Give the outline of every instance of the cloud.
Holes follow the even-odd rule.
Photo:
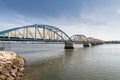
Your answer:
[[[117,10],[116,13],[120,14],[120,10]]]
[[[59,17],[51,17],[45,16],[41,18],[39,17],[37,18],[24,15],[14,12],[12,12],[0,14],[0,29],[1,31],[4,30],[16,27],[25,26],[23,25],[40,24],[46,24],[54,26],[59,28],[69,35],[70,36],[74,35],[75,34],[83,34],[87,36],[88,37],[93,37],[105,40],[118,39],[120,40],[120,32],[119,28],[120,24],[120,20],[118,16],[115,12],[116,9],[110,9],[106,8],[102,10],[97,10],[95,9],[91,11],[87,8],[83,8],[85,9],[81,11],[79,16],[75,16],[63,14],[58,16]]]

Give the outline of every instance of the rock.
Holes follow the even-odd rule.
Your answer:
[[[11,51],[0,51],[0,80],[23,80],[25,69],[25,64],[26,66],[25,60],[21,57],[19,56],[15,53]]]

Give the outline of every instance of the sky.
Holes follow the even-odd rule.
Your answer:
[[[75,34],[83,34],[87,37],[92,37],[104,40],[120,40],[120,0],[0,0],[0,31],[1,31],[17,27],[21,27],[26,25],[39,24],[45,24],[54,26],[60,29],[70,36],[74,35]]]

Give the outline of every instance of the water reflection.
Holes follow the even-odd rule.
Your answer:
[[[30,45],[29,43],[29,48],[26,44],[24,48],[20,46],[24,46],[24,44],[20,44],[22,45],[14,45],[11,47],[12,49],[13,50],[17,52],[17,51],[21,53],[20,55],[27,59],[28,62],[30,58],[33,62],[27,65],[26,75],[24,80],[119,80],[120,78],[119,73],[120,75],[120,45],[118,44],[109,44],[97,46],[87,48],[79,47],[73,50],[64,50],[62,45],[61,47],[58,46],[48,45]],[[42,60],[40,59],[44,57],[44,59]],[[29,52],[25,54],[24,52]],[[33,59],[37,59],[37,61],[35,60]],[[20,50],[21,48],[22,50],[22,51]],[[47,46],[47,49],[46,47]]]
[[[65,50],[65,52],[64,50],[65,54],[61,56],[50,60],[46,60],[42,61],[34,62],[28,65],[27,68],[26,75],[24,80],[60,80],[64,77],[64,73],[68,72],[66,70],[67,63],[69,65],[70,60],[71,61],[73,53],[73,50]]]
[[[73,56],[73,50],[75,49],[66,49],[65,52],[65,64],[68,64],[71,60]]]
[[[64,57],[63,59],[64,55],[63,57],[56,58],[52,60],[42,61],[36,62],[35,64],[35,62],[28,65],[27,68],[26,75],[24,80],[60,80],[59,78],[59,74],[60,74],[62,70],[63,72],[64,64],[63,66],[64,62]]]

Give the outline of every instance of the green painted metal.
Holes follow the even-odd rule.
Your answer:
[[[68,41],[72,41],[70,37],[64,32],[58,28],[48,25],[38,24],[33,24],[35,25],[30,25],[16,28],[11,29],[2,31],[1,30],[0,35],[3,35],[9,32],[21,29],[28,27],[29,28],[33,28],[37,26],[37,27],[42,28],[45,26],[46,28],[47,29],[51,31],[56,32],[56,33],[59,32],[63,33],[68,39]],[[45,40],[39,39],[35,40],[31,38],[27,38],[25,39],[21,38],[21,39],[17,37],[11,38],[4,37],[0,37],[0,41],[49,41],[47,42],[52,41],[56,42],[55,41],[61,42],[62,41],[66,41],[64,40]]]

